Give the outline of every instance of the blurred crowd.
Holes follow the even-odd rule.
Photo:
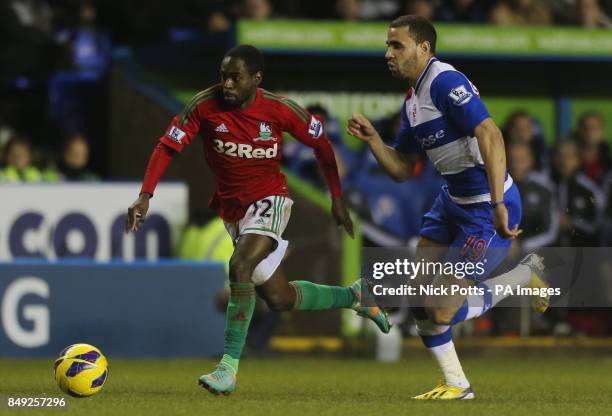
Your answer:
[[[0,65],[0,181],[46,181],[92,179],[97,177],[91,170],[103,173],[106,121],[106,79],[111,59],[111,34],[100,24],[97,2],[88,0],[78,1],[11,0],[0,2],[0,59],[8,65]]]
[[[87,139],[82,134],[77,134],[66,137],[62,144],[61,150],[56,157],[43,157],[39,149],[33,147],[31,141],[26,137],[9,133],[10,137],[0,148],[0,183],[30,183],[45,182],[50,183],[62,181],[94,181],[99,179],[98,175],[92,172],[89,167],[90,149]]]
[[[290,0],[245,0],[232,2],[222,1],[208,2],[204,9],[209,17],[207,23],[208,30],[226,30],[236,18],[246,18],[260,20],[279,18],[333,19],[349,21],[386,20],[405,14],[421,15],[438,22],[485,23],[504,25],[572,25],[586,27],[612,27],[612,21],[609,17],[612,4],[606,0],[423,0],[337,0],[333,1],[315,0],[310,1]]]
[[[307,0],[179,0],[170,4],[163,0],[133,0],[128,2],[92,0],[5,0],[0,5],[1,31],[7,35],[0,43],[17,39],[34,43],[48,54],[53,41],[65,42],[75,37],[75,29],[86,26],[99,32],[101,28],[110,33],[114,42],[120,44],[132,44],[155,41],[167,37],[175,28],[190,28],[208,32],[227,32],[238,19],[268,20],[277,18],[300,19],[332,19],[344,21],[358,21],[389,20],[404,14],[422,15],[435,22],[469,23],[507,25],[565,25],[587,27],[612,27],[612,0]],[[67,30],[58,38],[57,33]],[[57,57],[51,56],[50,63]]]
[[[10,137],[19,136],[21,141],[29,141],[34,150],[34,163],[47,163],[49,159],[58,160],[66,137],[81,135],[92,150],[89,168],[104,176],[107,97],[106,80],[110,66],[113,45],[143,45],[165,40],[179,40],[214,32],[226,32],[228,40],[235,20],[243,18],[261,20],[279,18],[334,19],[346,21],[387,20],[405,13],[420,14],[441,22],[495,23],[500,25],[549,24],[575,25],[587,27],[610,27],[609,13],[612,0],[469,0],[259,0],[186,0],[174,2],[171,7],[163,0],[136,0],[127,2],[90,0],[7,0],[0,3],[0,60],[11,65],[0,65],[0,146],[6,146]]]

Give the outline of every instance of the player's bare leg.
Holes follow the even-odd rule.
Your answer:
[[[283,266],[281,264],[269,279],[264,283],[256,287],[257,294],[263,299],[271,310],[282,312],[292,310],[296,300],[296,293],[292,286],[287,281]]]
[[[239,362],[244,346],[255,304],[255,290],[251,277],[257,265],[268,256],[274,245],[274,240],[266,236],[255,234],[244,234],[239,237],[229,264],[230,294],[227,310],[224,344],[224,355],[214,372],[202,376],[199,380],[199,384],[214,394],[223,394],[228,395],[235,390],[237,372]]]

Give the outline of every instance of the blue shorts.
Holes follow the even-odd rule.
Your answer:
[[[443,186],[430,211],[425,214],[419,235],[435,241],[449,244],[449,250],[443,261],[455,264],[473,262],[477,267],[466,267],[463,273],[463,277],[479,282],[486,280],[489,276],[502,262],[508,254],[512,240],[504,239],[497,235],[493,222],[491,203],[485,202],[464,205],[460,205],[452,201],[449,195],[447,186]],[[521,198],[517,187],[514,183],[506,192],[504,196],[504,201],[508,211],[510,229],[521,222]]]

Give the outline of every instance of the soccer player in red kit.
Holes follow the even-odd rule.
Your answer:
[[[201,376],[198,383],[214,394],[230,394],[235,388],[239,362],[255,303],[256,291],[273,310],[316,310],[351,308],[361,315],[374,321],[383,332],[388,332],[390,327],[385,314],[370,298],[362,298],[360,280],[348,288],[313,284],[307,281],[287,281],[278,270],[288,245],[282,234],[288,222],[292,205],[285,178],[280,171],[282,132],[288,132],[299,141],[312,148],[323,171],[332,197],[332,216],[352,236],[352,222],[344,203],[333,150],[323,130],[322,123],[293,101],[259,88],[263,75],[263,57],[259,50],[249,45],[240,45],[229,51],[221,62],[221,83],[196,95],[180,114],[175,117],[155,148],[148,165],[140,195],[128,211],[126,231],[136,231],[144,219],[155,187],[174,154],[179,152],[199,134],[203,140],[205,157],[216,178],[216,189],[210,205],[224,221],[228,232],[234,241],[235,247],[229,263],[230,295],[227,310],[223,357],[214,372]]]

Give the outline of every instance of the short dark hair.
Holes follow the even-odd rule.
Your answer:
[[[416,15],[404,15],[397,18],[390,23],[389,27],[396,28],[408,26],[410,36],[414,39],[417,44],[427,41],[430,43],[432,55],[436,53],[436,47],[437,33],[432,23],[424,17]]]
[[[264,69],[264,61],[263,54],[255,47],[251,45],[239,45],[229,50],[225,55],[225,57],[230,57],[239,58],[243,60],[248,69],[250,74],[254,74],[260,71],[263,73]]]

